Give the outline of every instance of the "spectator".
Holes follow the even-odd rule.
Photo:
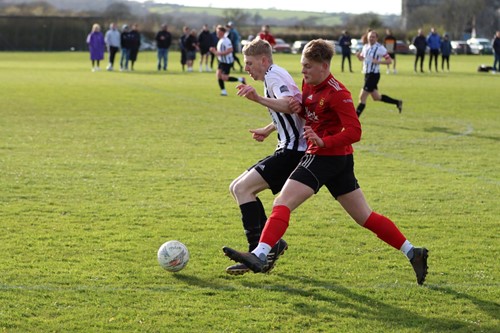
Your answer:
[[[494,53],[493,73],[500,71],[500,30],[498,30],[493,40],[492,45]],[[497,66],[498,64],[498,68]]]
[[[130,57],[130,45],[131,47],[130,38],[130,31],[128,25],[124,24],[122,27],[122,30],[120,38],[121,42],[121,49],[120,70],[123,71],[127,71],[128,69],[128,65]]]
[[[100,71],[100,61],[104,59],[105,46],[104,37],[101,31],[100,25],[96,23],[92,26],[92,30],[88,35],[86,41],[88,45],[89,49],[92,66],[92,72]]]
[[[425,37],[423,34],[422,29],[418,29],[418,33],[416,37],[414,38],[412,43],[415,47],[416,49],[416,53],[414,65],[414,71],[417,72],[417,64],[420,59],[420,70],[423,74],[424,73],[423,66],[423,64],[427,47],[427,42]]]
[[[449,40],[449,35],[445,34],[440,46],[442,61],[441,63],[442,71],[444,71],[444,67],[445,61],[447,66],[447,71],[451,70],[450,69],[449,61],[452,50],[451,42]]]
[[[167,24],[163,24],[157,34],[155,38],[157,45],[157,55],[158,61],[157,68],[159,72],[163,66],[163,71],[166,71],[168,67],[168,57],[169,49],[171,45],[172,39],[171,33],[168,30]]]
[[[243,71],[243,67],[238,57],[238,53],[240,52],[241,38],[239,33],[234,26],[233,21],[232,23],[231,21],[227,23],[226,28],[228,29],[227,33],[227,37],[230,39],[233,46],[233,56],[234,60],[232,69],[236,70],[235,69],[234,66],[234,62],[238,63],[241,72]]]
[[[183,33],[179,39],[179,46],[181,53],[181,58],[180,60],[182,68],[182,71],[185,71],[185,66],[187,62],[187,55],[185,46],[185,42],[190,33],[190,29],[188,26],[184,26],[183,29]]]
[[[275,38],[273,36],[270,32],[270,26],[268,25],[263,25],[261,29],[261,31],[258,36],[258,38],[268,41],[270,43],[273,48],[276,44]]]
[[[438,57],[440,52],[441,44],[441,40],[440,35],[436,32],[434,27],[433,27],[426,40],[428,45],[430,49],[429,68],[429,72],[430,70],[431,72],[432,62],[434,58],[435,67],[435,71],[438,72]]]
[[[186,50],[186,59],[187,71],[192,73],[193,69],[193,64],[196,57],[197,50],[199,49],[198,42],[197,33],[195,29],[192,29],[189,34],[186,38],[185,41],[184,46]]]
[[[351,73],[353,72],[352,68],[351,59],[351,37],[346,29],[342,33],[341,37],[339,39],[339,44],[342,50],[342,52],[341,71],[344,72],[344,63],[347,58],[349,65],[349,69]]]
[[[134,68],[134,65],[137,59],[138,54],[141,43],[141,36],[138,30],[138,24],[133,24],[132,29],[129,34],[130,42],[130,54],[129,58],[131,63],[131,66],[130,68],[133,72]]]
[[[393,73],[395,74],[397,73],[396,66],[396,52],[397,42],[396,38],[392,35],[392,31],[390,29],[386,29],[386,36],[385,36],[383,44],[392,60],[393,69]],[[390,75],[390,64],[388,64],[386,73]]]
[[[205,24],[202,29],[202,30],[198,36],[198,43],[200,52],[200,56],[199,71],[202,72],[203,70],[203,64],[205,64],[205,69],[207,72],[211,71],[208,65],[208,59],[210,54],[211,54],[209,50],[212,45],[212,37],[207,25]]]
[[[109,63],[107,67],[107,71],[112,71],[113,69],[116,53],[119,52],[120,46],[120,32],[119,32],[115,23],[111,23],[108,30],[105,35],[105,43],[106,43],[109,54]]]

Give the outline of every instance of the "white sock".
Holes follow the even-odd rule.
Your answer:
[[[260,242],[258,245],[252,252],[254,254],[258,257],[260,258],[261,254],[263,254],[266,256],[268,255],[272,248],[271,246],[265,243]]]
[[[411,259],[413,258],[410,258],[409,253],[414,247],[407,239],[403,244],[400,249],[400,251],[406,255],[409,259]]]

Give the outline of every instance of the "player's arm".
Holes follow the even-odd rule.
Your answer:
[[[388,65],[392,64],[392,59],[388,53],[387,53],[383,56],[383,60],[373,59],[373,63],[379,64],[383,64]]]
[[[250,129],[249,132],[252,133],[252,138],[260,142],[264,141],[270,134],[276,130],[274,123],[271,122],[271,123],[266,126],[262,128],[254,129]]]
[[[238,92],[237,93],[238,96],[246,97],[248,99],[260,104],[273,110],[274,111],[284,113],[295,113],[290,107],[290,99],[295,98],[291,96],[285,96],[278,98],[270,98],[259,95],[256,91],[254,87],[247,85],[237,85]]]

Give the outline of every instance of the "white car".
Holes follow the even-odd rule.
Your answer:
[[[472,38],[467,40],[467,43],[470,47],[472,55],[473,54],[493,54],[493,50],[492,47],[491,42],[489,39],[485,38]]]

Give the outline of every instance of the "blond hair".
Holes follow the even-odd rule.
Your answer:
[[[257,56],[262,55],[268,57],[272,62],[272,47],[268,41],[261,39],[257,38],[252,41],[244,46],[242,52],[245,56]]]

